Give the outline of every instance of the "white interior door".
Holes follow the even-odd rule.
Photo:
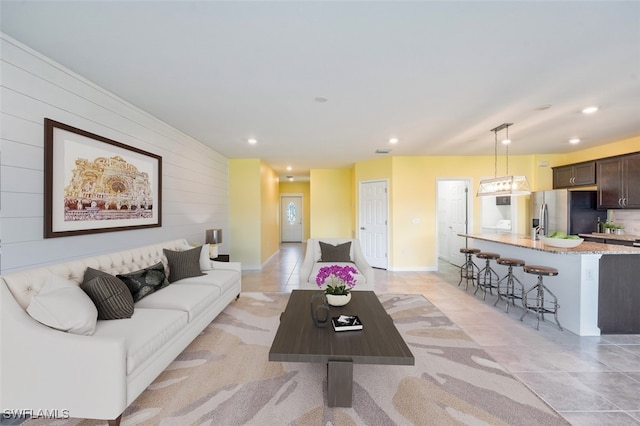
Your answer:
[[[360,204],[359,237],[364,256],[369,264],[374,267],[379,268],[386,269],[388,265],[387,249],[388,243],[388,208],[387,185],[387,181],[375,181],[371,182],[361,182],[359,194]]]
[[[303,222],[302,199],[302,195],[283,195],[281,198],[281,242],[302,242],[303,236]]]
[[[439,249],[438,257],[451,263],[458,266],[462,265],[465,261],[464,255],[458,250],[465,246],[465,239],[457,234],[466,232],[466,227],[471,231],[471,225],[469,221],[467,227],[465,222],[470,220],[472,216],[470,212],[469,190],[470,180],[438,180],[438,235]]]

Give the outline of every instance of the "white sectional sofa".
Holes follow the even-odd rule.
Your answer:
[[[82,335],[53,329],[35,320],[27,311],[32,300],[51,279],[59,277],[80,285],[88,267],[114,275],[138,271],[161,262],[167,270],[167,258],[162,249],[181,251],[188,245],[184,239],[14,273],[0,277],[1,315],[1,368],[0,407],[5,410],[43,410],[73,417],[109,420],[109,424],[119,424],[122,413],[215,317],[241,293],[241,265],[236,262],[213,262],[206,258],[203,275],[178,280],[136,302],[131,317],[126,319],[97,320],[92,335]]]

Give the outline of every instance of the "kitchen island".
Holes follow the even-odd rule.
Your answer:
[[[542,265],[558,269],[559,275],[552,277],[544,277],[544,284],[557,296],[559,305],[558,318],[563,327],[579,336],[597,336],[601,334],[627,333],[640,334],[640,248],[586,241],[575,248],[559,248],[546,245],[541,240],[534,240],[529,236],[510,234],[458,234],[470,239],[469,246],[485,251],[497,253],[502,257],[522,258],[528,265]],[[527,290],[535,284],[538,276],[524,273],[522,268],[514,268],[514,273]],[[502,278],[507,272],[506,267],[495,265],[492,261],[492,266]],[[475,263],[481,266],[476,258]]]

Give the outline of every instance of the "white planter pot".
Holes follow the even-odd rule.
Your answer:
[[[338,295],[326,294],[327,302],[332,306],[343,306],[347,304],[351,299],[351,293],[349,293],[345,295]]]

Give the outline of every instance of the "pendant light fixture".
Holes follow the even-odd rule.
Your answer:
[[[508,135],[508,127],[514,123],[504,123],[499,126],[491,130],[495,136],[494,161],[494,178],[481,180],[477,192],[477,196],[506,196],[527,195],[531,193],[529,185],[525,176],[518,176],[508,175],[508,144],[510,141]],[[506,172],[507,176],[497,177],[497,158],[498,136],[498,132],[506,128],[506,139],[502,142],[507,145],[506,158]]]

